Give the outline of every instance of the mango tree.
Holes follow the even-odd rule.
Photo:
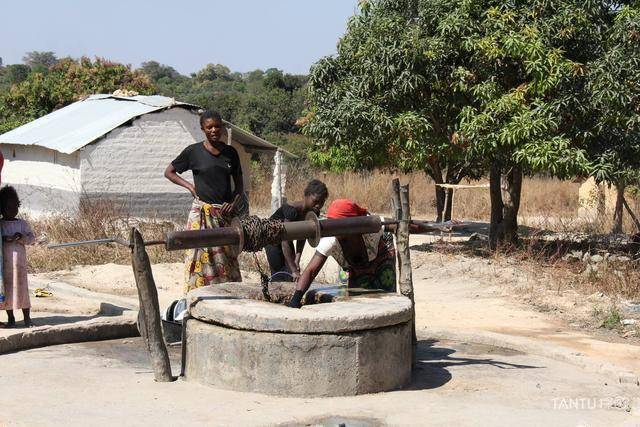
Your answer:
[[[465,25],[449,14],[456,2],[404,0],[361,1],[360,12],[349,21],[346,32],[337,47],[337,55],[321,59],[312,68],[308,86],[309,107],[302,132],[315,139],[316,145],[311,157],[317,164],[335,170],[383,167],[406,170],[422,170],[438,184],[447,183],[456,184],[466,177],[478,177],[481,171],[476,160],[465,154],[467,148],[459,137],[459,116],[463,108],[472,102],[468,81],[469,75],[464,66],[470,58],[459,46],[467,31]],[[451,196],[445,206],[445,190],[436,186],[437,220],[449,220],[451,215]]]
[[[541,0],[518,2],[478,0],[409,0],[403,1],[371,0],[361,2],[361,12],[352,18],[334,56],[322,59],[312,69],[309,92],[310,109],[305,131],[318,141],[315,159],[323,165],[336,168],[388,165],[411,168],[421,167],[438,182],[450,178],[454,182],[461,176],[475,176],[484,169],[489,172],[491,204],[490,241],[494,247],[500,242],[513,243],[517,241],[517,223],[523,175],[541,172],[562,177],[587,173],[594,160],[588,157],[588,122],[585,93],[589,65],[605,52],[605,36],[621,6],[605,1]]]
[[[636,3],[635,7],[629,6],[622,7],[616,15],[615,22],[606,36],[606,50],[602,56],[592,63],[589,72],[589,77],[586,95],[589,115],[592,119],[586,133],[590,156],[593,160],[591,172],[598,182],[613,183],[617,190],[617,198],[615,207],[613,232],[618,233],[622,231],[622,222],[625,188],[630,185],[638,185],[640,181],[640,3]],[[638,222],[627,203],[627,208],[632,217]]]

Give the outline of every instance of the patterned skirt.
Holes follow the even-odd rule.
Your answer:
[[[238,260],[229,246],[220,247],[198,248],[187,251],[185,262],[185,283],[184,290],[185,294],[196,288],[212,284],[242,281]],[[189,214],[187,226],[187,230],[203,230],[229,226],[230,218],[221,216],[218,205],[208,204],[196,199],[193,203]]]
[[[377,257],[364,265],[354,266],[349,266],[346,272],[342,271],[339,277],[340,282],[347,282],[349,288],[379,289],[391,292],[396,292],[396,287],[395,248],[392,233],[385,232],[379,240]]]

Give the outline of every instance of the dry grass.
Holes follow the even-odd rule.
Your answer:
[[[311,170],[305,167],[289,167],[287,178],[286,195],[288,200],[301,200],[306,182],[313,178],[323,180],[329,189],[329,198],[327,205],[334,199],[349,198],[354,200],[371,211],[382,214],[390,214],[390,184],[393,178],[399,177],[402,184],[409,183],[413,217],[425,219],[436,219],[435,189],[432,180],[420,171],[409,174],[392,174],[379,171],[335,173]],[[602,218],[597,221],[587,221],[578,219],[578,190],[581,184],[577,182],[560,180],[551,178],[536,177],[524,179],[520,212],[521,224],[562,232],[575,231],[590,233],[607,233],[612,227],[612,217]],[[453,213],[454,219],[488,221],[490,214],[490,202],[487,188],[457,190],[455,194]],[[250,200],[252,208],[261,214],[269,214],[271,188],[270,171],[265,169],[255,169]],[[630,218],[625,214],[624,230],[629,233],[635,230]],[[640,197],[628,200],[636,211],[640,213]],[[466,184],[487,184],[487,180],[462,182]]]
[[[131,226],[138,227],[146,240],[162,239],[165,233],[175,229],[174,223],[168,222],[151,221],[143,222],[136,221],[107,203],[98,201],[83,204],[78,215],[72,217],[59,215],[38,221],[30,221],[36,236],[46,237],[42,242],[29,249],[28,263],[30,272],[37,272],[67,269],[80,265],[102,264],[109,262],[125,264],[130,263],[130,250],[120,245],[110,244],[90,245],[56,249],[48,249],[45,243],[58,243],[116,237],[129,241],[129,231]],[[150,258],[153,263],[178,261],[182,259],[182,253],[168,252],[161,246],[147,247]]]
[[[633,300],[640,300],[640,261],[605,261],[598,263],[593,263],[573,258],[567,259],[565,256],[572,247],[563,244],[551,243],[541,244],[533,239],[525,241],[521,248],[513,252],[499,252],[495,255],[504,259],[509,258],[517,260],[520,265],[524,266],[532,278],[540,278],[539,285],[561,289],[571,289],[585,295],[601,292],[611,297]],[[600,255],[604,258],[609,251],[614,255],[630,256],[626,251],[616,251],[613,247],[606,250],[602,249],[588,249],[583,251],[592,255]]]
[[[424,173],[394,174],[381,172],[341,173],[316,172],[304,167],[290,167],[287,179],[287,196],[289,200],[299,200],[302,196],[305,185],[312,178],[319,178],[327,184],[330,192],[330,201],[339,198],[352,198],[373,212],[384,214],[390,214],[390,182],[397,175],[403,183],[410,183],[413,216],[417,218],[435,219],[435,195],[433,183]],[[128,240],[128,230],[133,225],[138,226],[146,239],[161,239],[163,234],[176,228],[175,223],[164,221],[138,222],[106,203],[94,201],[84,205],[76,217],[57,216],[32,223],[37,236],[46,235],[48,242],[63,242],[110,237],[118,237]],[[524,181],[521,208],[522,222],[558,231],[574,231],[601,232],[610,229],[610,219],[597,224],[576,223],[578,205],[578,183],[545,178],[529,178]],[[44,245],[38,245],[30,249],[29,260],[30,271],[48,271],[70,268],[74,266],[113,262],[126,264],[130,262],[129,249],[111,244],[51,250]],[[454,219],[461,219],[487,221],[489,217],[489,197],[487,189],[457,190],[454,203]],[[254,213],[267,216],[270,208],[270,171],[265,167],[256,167],[252,172],[251,206]],[[165,251],[163,247],[148,247],[152,262],[178,262],[182,260],[182,253]],[[618,275],[617,282],[612,279],[595,287],[616,289],[628,287]],[[630,201],[637,210],[640,205],[639,199]],[[628,232],[633,229],[629,222],[624,226]],[[635,272],[630,272],[629,280],[635,280]],[[254,264],[251,257],[242,264]],[[536,255],[532,253],[524,254],[530,259]]]

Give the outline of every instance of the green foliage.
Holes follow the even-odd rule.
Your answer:
[[[54,66],[58,61],[58,59],[54,53],[50,51],[32,51],[26,53],[23,59],[24,64],[29,67],[32,71],[37,72],[46,73],[50,67]]]
[[[586,111],[592,119],[591,124],[585,131],[589,151],[593,160],[591,173],[598,181],[606,181],[628,185],[640,182],[640,3],[636,3],[635,7],[627,6],[620,9],[615,18],[614,24],[606,36],[604,54],[591,64],[589,69],[587,91],[588,101]]]
[[[475,0],[371,0],[361,2],[361,12],[352,18],[334,56],[321,59],[312,69],[309,87],[310,109],[304,131],[319,142],[313,158],[324,166],[336,168],[389,165],[407,168],[424,168],[436,163],[443,168],[464,159],[467,165],[482,164],[520,165],[526,173],[544,172],[562,176],[588,173],[593,163],[585,138],[591,120],[585,113],[586,64],[598,59],[609,49],[600,68],[608,73],[605,82],[601,77],[601,96],[613,97],[627,105],[638,100],[629,94],[629,86],[639,89],[637,73],[629,80],[628,75],[639,72],[637,16],[627,7],[614,6],[607,1],[538,0],[523,2]],[[637,115],[631,117],[618,115],[613,124],[619,129],[634,127],[638,124]],[[614,41],[606,42],[606,36],[616,16],[617,30],[610,36]],[[617,45],[613,51],[607,44]]]
[[[33,72],[23,81],[10,87],[9,90],[0,94],[0,133],[5,132],[89,95],[97,93],[111,93],[118,89],[134,90],[142,94],[151,94],[155,92],[154,86],[145,74],[139,71],[133,71],[127,66],[98,58],[94,62],[86,57],[79,60],[63,59],[49,69],[47,73]]]
[[[99,58],[94,61],[84,58],[77,61],[69,58],[58,60],[52,52],[33,52],[26,53],[24,60],[29,65],[19,64],[0,67],[0,134],[91,94],[98,93],[111,93],[117,89],[131,89],[143,94],[156,93],[211,109],[218,110],[224,118],[256,134],[270,139],[305,159],[310,144],[308,139],[299,134],[298,120],[302,114],[304,106],[304,88],[308,77],[284,73],[279,69],[257,70],[244,74],[236,72],[221,64],[208,64],[201,70],[189,76],[180,75],[173,67],[154,61],[144,62],[138,70]]]
[[[438,1],[393,0],[361,1],[361,12],[350,20],[346,33],[339,43],[336,56],[323,58],[313,66],[309,81],[308,97],[310,104],[303,131],[317,142],[311,158],[321,165],[332,169],[384,167],[425,170],[433,176],[441,176],[447,168],[456,172],[447,174],[455,183],[464,176],[473,176],[478,173],[475,160],[465,157],[466,148],[459,138],[459,114],[470,101],[469,81],[473,78],[462,65],[465,59],[455,47],[465,27],[457,24],[446,12],[454,6]]]
[[[535,0],[524,2],[489,0],[362,0],[359,13],[351,19],[334,56],[323,58],[313,66],[309,82],[309,109],[303,131],[318,142],[311,158],[321,165],[334,169],[388,166],[409,169],[422,168],[436,178],[447,169],[447,182],[455,175],[474,175],[491,167],[493,182],[510,170],[509,207],[496,197],[491,219],[502,222],[502,208],[510,215],[509,228],[516,226],[519,195],[518,174],[544,173],[562,177],[594,173],[604,176],[625,175],[638,171],[638,107],[640,40],[636,1]],[[501,184],[495,181],[491,187],[500,191]]]
[[[2,86],[9,87],[12,85],[17,84],[27,79],[28,76],[31,70],[28,66],[21,64],[12,64],[7,66],[0,69],[2,73],[1,78]]]
[[[470,57],[469,65],[476,77],[472,90],[477,102],[465,108],[461,116],[461,130],[464,138],[469,141],[469,154],[483,157],[488,162],[506,167],[518,165],[528,174],[543,172],[563,177],[586,173],[590,162],[582,141],[577,136],[574,122],[584,82],[582,61],[593,60],[602,49],[601,33],[609,20],[610,11],[600,2],[578,2],[563,0],[551,1],[541,0],[521,3],[497,3],[478,18],[475,32],[464,40],[462,47]]]
[[[174,68],[166,65],[161,64],[156,61],[148,61],[142,63],[140,68],[150,79],[154,81],[158,81],[162,79],[168,79],[168,81],[175,79],[177,79],[180,75]]]
[[[297,135],[299,128],[296,123],[302,113],[304,106],[304,97],[303,88],[306,83],[306,76],[290,75],[277,69],[255,70],[245,74],[231,72],[228,67],[218,64],[209,64],[190,77],[168,73],[168,69],[176,71],[169,67],[151,61],[143,64],[143,69],[153,80],[158,89],[158,93],[220,112],[224,118],[260,136],[275,139],[269,141],[285,144],[289,150],[304,157],[309,144],[307,139]]]

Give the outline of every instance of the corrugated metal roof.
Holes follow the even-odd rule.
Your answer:
[[[278,146],[263,139],[229,122],[225,121],[223,122],[232,129],[232,139],[238,142],[244,146],[250,151],[275,151],[279,149]],[[297,156],[281,148],[280,149],[282,152],[291,157],[297,158]]]
[[[24,145],[34,145],[43,147],[63,153],[70,154],[103,136],[109,132],[136,117],[163,109],[179,106],[196,109],[200,107],[193,105],[176,101],[172,98],[157,95],[149,96],[120,97],[106,94],[97,94],[60,109],[1,135],[0,143]],[[274,152],[278,147],[227,122],[233,129],[234,134],[233,139],[244,145]]]

